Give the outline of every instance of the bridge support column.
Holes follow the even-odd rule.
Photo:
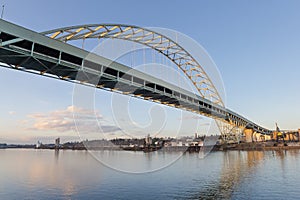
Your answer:
[[[253,136],[254,132],[253,129],[244,129],[244,132],[243,130],[245,137],[245,142],[250,143],[248,142],[253,142]]]
[[[217,120],[216,121],[216,122],[221,133],[222,138],[224,143],[239,143],[241,140],[241,135],[242,137],[244,127],[237,126],[233,124],[231,124]]]

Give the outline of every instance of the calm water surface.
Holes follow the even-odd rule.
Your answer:
[[[0,199],[300,199],[300,150],[281,151],[219,152],[210,153],[206,158],[200,159],[197,153],[187,153],[180,157],[172,164],[162,169],[149,173],[140,173],[136,174],[123,172],[113,169],[111,167],[125,171],[131,171],[145,169],[145,171],[158,168],[160,163],[169,163],[169,158],[177,158],[173,153],[154,152],[147,155],[141,152],[126,152],[122,151],[108,152],[93,152],[102,156],[104,165],[88,152],[84,151],[68,151],[36,150],[7,149],[0,151]]]

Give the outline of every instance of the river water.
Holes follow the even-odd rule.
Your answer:
[[[186,153],[182,155],[174,152],[155,152],[147,153],[139,152],[111,151],[94,152],[65,150],[65,151],[22,149],[1,149],[0,154],[0,199],[287,199],[300,199],[300,150],[276,151],[241,151],[213,152],[204,157],[194,153]]]

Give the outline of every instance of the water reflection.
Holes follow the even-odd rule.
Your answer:
[[[172,152],[162,151],[157,151],[146,153],[139,151],[112,151],[105,150],[101,151],[89,151],[90,154],[100,163],[113,170],[124,173],[135,174],[141,174],[145,173],[158,171],[168,167],[182,157],[183,152],[179,151]]]
[[[172,199],[269,199],[275,197],[274,199],[289,199],[300,195],[298,187],[300,178],[298,171],[300,166],[300,150],[278,151],[242,151],[214,152],[203,159],[199,159],[196,153],[186,153],[172,165],[153,173],[135,174],[122,173],[104,166],[86,151],[19,150],[0,150],[1,163],[0,172],[0,199],[125,199]],[[146,166],[150,168],[172,156],[172,153],[153,152],[152,154],[142,154],[138,152],[117,152],[97,151],[101,155],[107,157],[111,163],[122,164],[126,167],[131,165],[135,167]],[[135,159],[143,155],[145,159]],[[281,188],[275,191],[274,188]]]
[[[239,152],[229,151],[227,152],[223,152],[223,158],[221,172],[219,177],[216,177],[216,180],[212,180],[214,181],[203,186],[203,188],[196,196],[197,199],[231,199],[232,195],[236,188],[238,188],[242,180],[247,176],[251,176],[254,172],[256,168],[264,158],[265,154],[261,151],[255,151]],[[193,196],[192,199],[196,199]]]
[[[273,151],[273,155],[277,158],[279,158],[280,162],[281,171],[283,174],[284,176],[285,166],[285,162],[286,150],[280,150],[276,151]]]
[[[61,150],[58,149],[53,150],[55,151],[55,158],[56,164],[58,162],[59,158],[59,151]]]
[[[300,168],[300,163],[299,158],[300,154],[300,150],[278,150],[274,151],[238,151],[218,152],[223,154],[219,176],[220,177],[216,177],[203,185],[199,185],[200,190],[190,198],[193,199],[236,199],[245,198],[247,199],[254,194],[257,199],[260,194],[262,198],[267,198],[271,196],[277,197],[278,199],[282,199],[282,195],[287,195],[299,194],[299,191],[295,189],[295,186],[298,182],[298,174],[294,172],[296,171],[298,162]],[[284,188],[291,191],[287,194],[272,190],[277,187]]]
[[[2,170],[5,170],[10,176],[5,182],[7,186],[6,190],[20,190],[33,191],[42,195],[48,190],[56,190],[64,196],[69,197],[80,190],[82,186],[92,184],[101,179],[101,172],[95,164],[91,164],[89,170],[84,167],[96,161],[84,152],[61,151],[29,150],[22,150],[18,149],[16,150],[7,150],[7,157],[1,158],[5,160]],[[95,173],[86,173],[91,170]],[[2,181],[5,181],[0,179],[0,186]],[[60,156],[61,153],[64,156]],[[83,154],[79,156],[78,154]],[[54,162],[52,161],[54,157]],[[15,167],[8,167],[13,166]]]

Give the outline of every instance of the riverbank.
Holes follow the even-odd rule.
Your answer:
[[[262,151],[273,150],[283,150],[296,149],[300,149],[300,143],[298,142],[290,142],[286,143],[282,142],[254,142],[252,143],[248,143],[230,144],[225,144],[217,146],[215,149],[220,151],[233,150],[240,150],[245,151],[258,150]]]
[[[179,146],[157,147],[147,148],[129,147],[111,146],[91,147],[79,146],[65,147],[55,148],[54,146],[48,147],[50,146],[43,146],[37,149],[63,150],[92,150],[96,151],[107,150],[119,151],[123,150],[128,151],[142,151],[147,152],[158,151],[165,151],[169,152],[176,151],[184,151],[192,153],[193,152],[198,152],[206,148],[212,151],[260,151],[277,150],[281,150],[300,149],[300,142],[274,142],[270,141],[268,142],[256,142],[250,143],[228,144],[221,144],[213,146],[188,146],[190,147],[183,146]],[[0,148],[1,149],[10,149],[14,148],[25,149],[23,148],[30,149],[36,149],[35,145],[9,145]]]

